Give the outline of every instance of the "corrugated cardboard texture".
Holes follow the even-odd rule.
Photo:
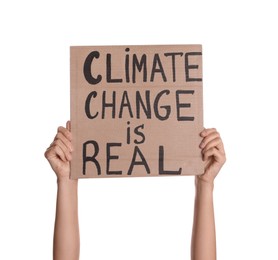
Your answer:
[[[203,127],[202,54],[202,45],[152,45],[150,46],[79,46],[71,47],[70,73],[71,77],[71,129],[73,136],[74,151],[71,166],[71,178],[117,177],[130,176],[150,176],[195,175],[202,174],[204,169],[199,146],[201,139],[199,135]]]

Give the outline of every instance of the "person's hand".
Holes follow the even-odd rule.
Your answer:
[[[202,150],[203,161],[205,162],[205,169],[204,174],[197,176],[196,181],[200,180],[213,184],[215,178],[224,164],[226,160],[226,157],[223,143],[221,138],[220,135],[215,128],[210,128],[212,129],[204,129],[200,134],[200,136],[204,138],[203,139],[200,145],[200,147]]]
[[[45,156],[46,158],[49,162],[53,170],[56,174],[58,179],[66,178],[69,179],[70,171],[70,162],[72,158],[72,154],[73,148],[71,141],[72,141],[72,135],[70,131],[70,123],[68,120],[66,128],[62,127],[63,126],[58,127],[57,133],[54,139],[54,140],[49,147],[45,152]]]

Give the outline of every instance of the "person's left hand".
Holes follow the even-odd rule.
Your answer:
[[[203,139],[200,145],[200,147],[202,150],[203,159],[205,162],[205,169],[204,174],[197,176],[197,179],[213,184],[215,178],[226,161],[226,157],[223,143],[221,138],[220,135],[215,128],[210,128],[212,129],[204,129],[200,134],[200,136],[204,138]]]

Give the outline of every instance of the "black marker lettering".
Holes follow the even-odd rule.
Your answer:
[[[163,79],[164,83],[165,82],[167,81],[165,73],[160,59],[159,54],[155,53],[157,54],[154,55],[153,64],[151,75],[150,81],[152,82],[154,81],[154,77],[155,73],[161,73],[161,75]],[[157,67],[158,64],[158,69]]]
[[[134,150],[132,161],[131,163],[127,174],[130,175],[132,174],[134,166],[137,165],[143,165],[145,168],[148,174],[150,173],[150,169],[144,156],[137,145],[136,147],[135,145]],[[137,153],[141,159],[140,161],[136,161]]]
[[[180,169],[176,171],[172,170],[164,170],[164,146],[159,146],[159,174],[167,174],[176,175],[180,175],[182,171],[182,168],[178,168]]]
[[[95,98],[97,96],[97,92],[96,91],[92,91],[88,96],[86,99],[85,106],[85,112],[87,116],[89,119],[93,119],[97,117],[98,116],[98,112],[94,113],[96,114],[94,115],[91,114],[90,106],[92,97]]]
[[[165,116],[161,116],[161,114],[159,112],[158,108],[158,104],[163,94],[169,95],[170,91],[168,90],[164,90],[160,92],[159,92],[156,97],[154,103],[154,110],[155,114],[158,119],[163,121],[164,120],[168,119],[171,111],[171,107],[169,105],[161,106],[160,107],[160,108],[164,108],[166,112]]]
[[[88,83],[93,85],[97,84],[101,81],[102,77],[101,75],[98,75],[95,79],[92,75],[91,70],[91,66],[94,58],[99,58],[100,54],[98,51],[92,51],[87,57],[84,63],[83,70],[84,76]]]
[[[91,162],[95,164],[97,171],[98,175],[102,174],[101,173],[101,170],[99,162],[96,159],[97,154],[98,156],[99,148],[98,143],[95,141],[91,140],[86,142],[83,144],[83,175],[86,175],[86,163],[90,161]],[[87,146],[89,145],[93,145],[94,149],[94,154],[91,156],[87,156]]]
[[[181,52],[175,52],[171,53],[167,53],[163,54],[167,57],[170,56],[172,57],[172,68],[173,82],[177,81],[176,80],[176,69],[175,71],[176,65],[175,60],[175,56],[180,55],[178,56],[182,56],[184,54]]]
[[[108,83],[121,83],[122,81],[122,79],[112,79],[112,73],[111,58],[111,54],[108,53],[107,55],[106,62],[106,78]]]
[[[112,109],[112,118],[115,118],[116,101],[116,91],[113,91],[112,94],[112,103],[106,103],[106,91],[103,91],[102,100],[102,119],[106,118],[105,117],[105,112],[106,108],[111,107]]]
[[[189,52],[185,54],[185,66],[186,82],[202,81],[202,78],[191,78],[189,74],[190,74],[190,70],[193,69],[197,69],[200,67],[197,65],[189,65],[189,56],[198,56],[203,54],[200,52]]]
[[[119,159],[119,156],[117,155],[111,155],[111,147],[121,147],[121,143],[107,143],[106,150],[107,155],[106,156],[106,174],[109,175],[114,175],[112,174],[118,175],[122,174],[122,171],[111,171],[110,168],[110,162],[111,160],[115,160]]]
[[[142,138],[141,141],[138,141],[136,138],[134,142],[136,144],[140,144],[144,143],[145,139],[145,136],[143,132],[139,130],[140,128],[144,129],[144,124],[138,126],[134,129],[134,133]]]
[[[129,115],[132,119],[133,117],[133,115],[130,103],[128,96],[128,95],[127,91],[124,91],[123,93],[121,102],[120,107],[119,118],[122,118],[123,110],[124,107],[127,107],[129,112]]]
[[[132,66],[133,70],[132,75],[132,82],[135,83],[136,83],[136,67],[138,71],[141,72],[143,68],[143,82],[146,82],[147,80],[147,67],[146,58],[147,58],[146,54],[143,54],[139,63],[138,59],[135,53],[133,56],[133,61]]]
[[[129,54],[126,54],[125,61],[125,70],[126,82],[128,83],[130,82],[129,67]],[[128,48],[126,48],[125,51],[128,52],[131,50]]]
[[[194,121],[194,117],[192,116],[181,116],[180,109],[183,108],[190,108],[191,106],[191,104],[189,103],[180,103],[180,97],[179,99],[180,94],[194,94],[194,91],[192,90],[178,90],[180,91],[176,91],[176,100],[177,116],[177,120],[180,121]]]
[[[144,103],[141,96],[140,91],[136,91],[136,115],[138,119],[141,118],[140,113],[141,109],[140,108],[142,107],[145,114],[148,119],[152,118],[151,117],[151,113],[150,96],[150,91],[148,90],[146,91],[145,92],[145,105]]]

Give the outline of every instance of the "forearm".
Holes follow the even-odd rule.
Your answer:
[[[79,250],[80,246],[79,237],[78,212],[78,203],[77,192],[78,184],[77,180],[72,180],[65,178],[57,181],[58,188],[57,195],[56,215],[55,224],[54,234],[53,255],[53,260],[79,260]]]
[[[207,183],[201,180],[196,181],[196,193],[195,202],[194,217],[192,234],[191,253],[191,260],[216,260],[216,246],[215,223],[214,217],[213,198],[213,184]]]

